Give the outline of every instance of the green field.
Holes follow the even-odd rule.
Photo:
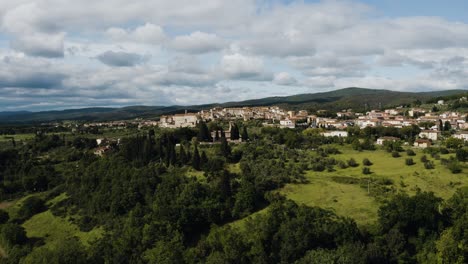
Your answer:
[[[78,226],[70,222],[68,218],[57,217],[52,214],[50,210],[34,215],[31,219],[27,220],[23,225],[26,231],[28,237],[43,238],[45,243],[44,247],[52,248],[66,239],[74,236],[78,237],[85,246],[89,246],[90,242],[99,238],[102,236],[103,230],[99,228],[94,229],[89,232],[83,232],[79,230]]]
[[[85,246],[89,246],[92,241],[102,237],[104,230],[101,228],[96,228],[88,232],[82,232],[76,224],[72,223],[70,217],[62,217],[54,216],[50,210],[45,211],[35,215],[23,223],[22,225],[25,229],[27,236],[31,238],[38,238],[44,241],[43,247],[52,248],[56,247],[57,244],[66,239],[72,237],[77,237]],[[10,217],[15,217],[24,200],[32,196],[37,196],[43,198],[47,197],[47,192],[29,195],[17,200],[2,203],[3,207],[10,215]],[[50,207],[62,200],[67,198],[66,194],[62,192],[62,194],[46,202],[46,205]]]
[[[13,139],[14,137],[15,141],[24,141],[32,139],[35,137],[35,134],[31,133],[27,134],[22,134],[8,135],[4,135],[0,136],[0,142],[7,141],[11,141],[12,137]]]
[[[343,153],[331,156],[336,159],[345,161],[353,158],[360,164],[358,167],[342,169],[335,166],[336,171],[331,172],[325,171],[321,172],[307,171],[306,176],[310,183],[305,184],[288,184],[280,192],[297,202],[312,206],[317,206],[334,210],[337,214],[354,218],[358,224],[370,224],[376,221],[379,203],[374,196],[368,194],[368,190],[372,193],[374,185],[369,183],[369,190],[364,186],[357,184],[340,183],[333,180],[333,176],[358,178],[360,179],[370,177],[373,181],[385,178],[390,179],[394,182],[389,188],[393,188],[398,192],[405,192],[412,195],[419,189],[423,191],[430,191],[445,199],[450,198],[457,189],[462,186],[468,186],[468,169],[465,163],[463,173],[453,174],[438,160],[433,159],[429,155],[425,155],[435,163],[435,168],[430,170],[425,169],[420,159],[423,154],[422,150],[414,149],[417,155],[412,157],[416,164],[411,166],[405,165],[405,159],[409,157],[403,151],[400,158],[393,158],[390,153],[383,150],[357,152],[348,147],[339,146],[339,150]],[[367,175],[362,174],[362,162],[363,158],[368,158],[373,164],[370,168],[373,174]],[[451,154],[441,155],[441,158],[448,158]]]

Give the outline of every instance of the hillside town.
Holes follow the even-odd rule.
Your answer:
[[[401,107],[379,110],[372,110],[365,113],[355,112],[351,109],[346,109],[334,114],[325,114],[326,110],[318,110],[314,115],[305,110],[293,111],[285,110],[277,106],[256,106],[258,107],[214,108],[197,112],[187,112],[179,114],[161,116],[159,121],[138,119],[130,121],[122,121],[87,123],[83,127],[110,127],[118,129],[131,125],[139,127],[137,128],[156,126],[163,128],[195,128],[199,122],[219,121],[232,122],[238,120],[248,121],[253,120],[262,121],[262,125],[291,129],[299,127],[306,128],[323,128],[321,134],[326,137],[348,137],[347,128],[356,126],[362,129],[369,127],[388,127],[401,128],[416,125],[422,128],[413,146],[424,148],[428,147],[436,141],[440,139],[442,131],[448,129],[455,132],[451,136],[468,142],[468,118],[466,113],[449,111],[445,112],[434,112],[421,108],[415,108],[405,109]],[[383,137],[376,140],[376,145],[383,145],[384,141],[395,141],[399,138]],[[229,136],[230,130],[225,131]]]

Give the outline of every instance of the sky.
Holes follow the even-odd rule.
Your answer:
[[[304,0],[238,0],[234,1],[216,0],[98,0],[0,0],[0,111],[35,111],[90,107],[116,107],[132,105],[186,105],[233,101],[274,96],[321,92],[348,87],[359,87],[405,91],[425,91],[459,89],[468,89],[468,2],[461,0],[442,1],[430,0],[360,0]]]

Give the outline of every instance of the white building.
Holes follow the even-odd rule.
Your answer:
[[[376,144],[381,145],[383,145],[385,141],[390,141],[394,142],[400,140],[399,138],[393,137],[380,137],[379,139],[378,137]]]
[[[428,130],[424,130],[420,132],[419,137],[422,138],[433,140],[438,140],[439,131]]]
[[[348,132],[346,131],[341,131],[338,130],[334,131],[330,131],[322,132],[321,135],[327,137],[346,137],[348,136]]]
[[[280,127],[283,128],[295,128],[295,123],[294,121],[289,119],[284,119],[286,120],[280,120]]]
[[[463,131],[459,132],[452,136],[459,139],[463,139],[464,141],[468,141],[468,131]]]

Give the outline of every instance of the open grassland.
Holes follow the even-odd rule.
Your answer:
[[[35,135],[36,134],[30,133],[28,134],[24,134],[6,135],[1,135],[0,138],[0,142],[7,141],[11,141],[12,137],[15,141],[25,141],[29,140],[34,139]]]
[[[438,196],[447,199],[451,197],[458,187],[468,186],[468,168],[465,163],[462,173],[453,174],[439,161],[426,154],[429,160],[434,162],[436,168],[428,170],[420,160],[424,153],[419,149],[414,149],[417,155],[411,157],[416,164],[408,167],[405,163],[405,159],[410,157],[405,152],[401,152],[401,157],[395,158],[389,153],[380,149],[373,151],[356,151],[348,147],[338,146],[342,154],[330,155],[336,159],[346,161],[354,157],[359,166],[342,169],[335,165],[335,171],[326,171],[320,172],[306,171],[307,184],[288,184],[280,191],[291,199],[310,206],[318,206],[334,210],[337,214],[353,218],[360,224],[371,224],[377,219],[377,211],[380,204],[376,198],[377,187],[375,181],[386,179],[390,184],[385,187],[396,192],[405,192],[409,194],[415,194],[418,190],[434,192]],[[363,166],[362,161],[366,157],[374,164],[369,167],[372,173],[368,176],[362,173]],[[349,183],[337,181],[336,178],[351,179],[356,179],[361,183]],[[453,154],[439,155],[447,159]]]
[[[79,230],[78,226],[74,224],[67,218],[58,217],[53,215],[51,210],[46,211],[35,215],[31,218],[22,224],[25,229],[28,237],[43,238],[45,243],[44,247],[53,248],[62,241],[74,236],[78,237],[85,246],[89,246],[90,242],[99,238],[102,236],[103,232],[102,228],[96,228],[88,232],[83,232]]]
[[[38,238],[44,241],[44,247],[53,248],[59,243],[65,239],[72,237],[77,237],[85,246],[89,246],[92,241],[102,237],[104,230],[101,228],[96,228],[88,232],[84,232],[80,231],[78,226],[71,221],[70,217],[62,217],[54,216],[50,210],[45,211],[35,215],[23,223],[22,225],[25,229],[27,236],[31,238]],[[45,192],[32,195],[29,195],[17,200],[9,201],[7,206],[4,209],[9,213],[10,217],[16,217],[18,211],[26,199],[32,196],[36,196],[41,198],[45,198],[49,192]],[[46,202],[46,205],[50,207],[57,203],[67,198],[67,194],[63,193]]]

